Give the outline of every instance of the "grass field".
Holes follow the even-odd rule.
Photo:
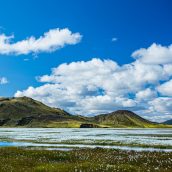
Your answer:
[[[157,172],[172,172],[172,153],[164,152],[144,152],[124,151],[108,149],[102,149],[98,148],[92,149],[80,149],[68,151],[42,150],[33,150],[18,148],[0,148],[0,171],[3,172],[48,172],[92,172],[96,171],[99,172],[103,171],[109,172],[113,171],[122,172],[146,172],[144,171],[152,172],[156,171]]]

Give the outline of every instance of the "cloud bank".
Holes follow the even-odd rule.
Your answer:
[[[16,55],[26,55],[30,53],[32,53],[51,52],[57,50],[64,47],[66,45],[72,45],[76,44],[81,41],[82,35],[81,37],[80,33],[73,33],[67,28],[63,29],[55,28],[57,29],[52,29],[47,32],[45,32],[43,36],[41,36],[37,39],[33,36],[30,37],[26,39],[13,43],[12,42],[13,37],[14,39],[14,35],[8,36],[7,36],[4,34],[0,34],[0,54],[3,55],[7,55],[11,54]]]
[[[37,77],[38,82],[42,83],[43,85],[35,88],[31,86],[25,90],[16,92],[14,96],[28,96],[41,101],[51,106],[62,108],[73,114],[92,115],[109,112],[119,109],[126,109],[131,110],[149,119],[160,122],[170,118],[172,118],[171,114],[172,110],[172,80],[171,82],[172,74],[172,59],[171,46],[167,47],[155,44],[154,44],[146,49],[144,48],[135,51],[132,55],[136,60],[129,64],[119,65],[114,61],[109,59],[103,60],[96,58],[89,61],[80,61],[67,64],[65,63],[53,68],[51,74]]]

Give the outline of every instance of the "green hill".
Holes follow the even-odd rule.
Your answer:
[[[171,125],[172,125],[172,119],[165,121],[164,124]]]
[[[31,98],[25,97],[20,97],[18,98],[0,98],[0,127],[43,127],[66,128],[76,128],[83,127],[81,128],[94,127],[103,127],[107,128],[112,127],[168,127],[167,125],[159,124],[151,122],[142,118],[134,113],[130,111],[122,110],[114,112],[107,114],[98,115],[94,117],[75,116],[68,113],[63,110],[57,108],[53,108]]]
[[[93,119],[96,123],[104,125],[107,125],[113,127],[145,127],[153,127],[157,125],[157,123],[154,123],[147,120],[141,117],[130,111],[124,110],[119,110],[108,114],[104,114],[93,117]]]
[[[52,108],[40,102],[27,97],[21,97],[17,98],[1,98],[0,101],[0,126],[4,126],[2,127],[8,126],[17,127],[21,126],[34,127],[45,127],[54,122],[55,121],[61,122],[73,120],[82,121],[79,117],[73,116],[66,112],[60,109],[56,108]]]

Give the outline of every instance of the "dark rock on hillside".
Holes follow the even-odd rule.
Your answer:
[[[2,126],[8,122],[9,121],[10,121],[9,117],[8,119],[4,119],[0,120],[0,126]]]
[[[81,123],[80,128],[98,128],[98,126],[94,124],[90,124],[84,123],[86,124],[82,124]]]
[[[31,116],[29,117],[25,117],[21,119],[18,121],[17,122],[18,127],[19,126],[23,126],[29,124],[31,122],[33,122],[31,121],[35,118]]]

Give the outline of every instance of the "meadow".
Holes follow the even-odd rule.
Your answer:
[[[41,128],[0,128],[0,172],[8,172],[62,172],[109,172],[113,171],[118,172],[172,172],[172,138],[171,129],[92,129],[69,129]]]
[[[148,172],[172,172],[172,152],[146,152],[126,151],[110,149],[103,149],[99,148],[91,149],[76,149],[68,151],[48,150],[31,150],[31,149],[4,147],[6,148],[0,148],[0,171],[3,172],[11,171],[12,172],[55,172],[93,172],[109,172],[113,171],[120,172],[143,172],[147,171]]]

